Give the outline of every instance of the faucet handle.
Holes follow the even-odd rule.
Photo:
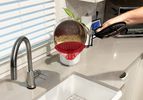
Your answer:
[[[38,78],[45,80],[47,79],[45,78],[49,76],[41,72],[43,71],[40,70],[36,70],[35,69],[34,74],[35,79]],[[42,78],[42,76],[43,76],[43,77]]]

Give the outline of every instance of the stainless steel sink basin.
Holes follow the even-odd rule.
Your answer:
[[[70,76],[62,82],[52,89],[39,98],[38,100],[120,100],[118,99],[122,96],[122,92],[117,90],[114,90],[105,86],[102,85],[88,80],[77,75],[72,75]]]

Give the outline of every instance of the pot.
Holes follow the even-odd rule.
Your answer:
[[[65,65],[73,65],[79,62],[80,58],[80,52],[84,49],[87,38],[87,34],[88,32],[82,24],[76,21],[72,20],[64,20],[66,21],[62,21],[56,28],[54,34],[54,41],[56,46],[55,47],[58,52],[59,52],[60,58],[61,63]],[[72,56],[71,55],[73,56],[72,59],[67,59]],[[68,50],[67,52],[62,52],[65,51]],[[60,50],[61,49],[63,50]]]
[[[54,34],[54,38],[55,44],[59,44],[57,43],[72,41],[81,42],[85,44],[87,37],[88,32],[82,24],[76,21],[72,20],[66,20],[62,22],[56,27]],[[61,40],[59,40],[63,37],[65,39]]]

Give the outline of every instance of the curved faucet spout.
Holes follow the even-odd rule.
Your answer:
[[[25,45],[26,45],[27,55],[28,66],[27,79],[27,87],[31,89],[36,87],[35,82],[33,69],[32,64],[32,60],[31,47],[30,43],[28,39],[29,38],[24,37],[26,36],[22,36],[18,38],[13,47],[11,56],[11,60],[10,64],[11,68],[11,80],[16,80],[17,78],[17,57],[19,49],[20,46],[23,41],[24,41]]]

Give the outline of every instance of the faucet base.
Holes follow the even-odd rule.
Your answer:
[[[33,87],[29,87],[27,86],[28,89],[35,89],[36,87],[37,86]]]
[[[31,72],[27,72],[27,78],[26,83],[27,81],[27,87],[28,89],[32,89],[36,88],[35,79],[34,75],[34,71],[29,71]]]

